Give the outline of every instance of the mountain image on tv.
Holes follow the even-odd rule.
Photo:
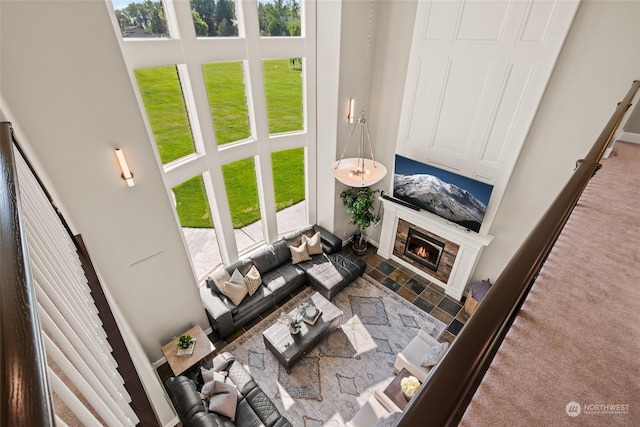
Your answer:
[[[476,232],[479,231],[485,214],[493,186],[410,159],[396,155],[396,160],[394,178],[394,197],[416,206]]]

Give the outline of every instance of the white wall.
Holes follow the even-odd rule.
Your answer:
[[[401,105],[417,2],[413,0],[376,0],[374,4],[373,29],[367,81],[369,88],[366,111],[375,157],[387,167],[389,175],[372,187],[385,190],[389,187],[394,159]],[[336,158],[340,156],[345,144],[350,143],[346,156],[355,155],[360,130],[356,129],[351,140],[347,139],[353,125],[346,123],[347,101],[353,96],[356,101],[356,116],[359,117],[363,101],[364,73],[369,15],[369,2],[358,0],[345,0],[342,7],[340,81],[340,89],[338,97],[338,142]],[[344,238],[355,231],[355,227],[349,224],[349,218],[344,211],[344,207],[339,194],[348,187],[335,180],[335,233]],[[379,234],[379,224],[367,230],[372,242],[378,242]]]
[[[76,233],[82,234],[105,285],[114,297],[151,361],[161,358],[161,345],[197,322],[206,329],[208,325],[197,290],[193,273],[168,195],[165,190],[155,154],[146,132],[105,3],[101,1],[26,1],[21,2],[2,2],[1,24],[2,62],[0,87],[8,109],[8,119],[15,122],[22,131],[18,136],[43,165],[45,174],[52,180]],[[136,186],[130,189],[121,178],[113,151],[116,146],[122,147],[135,177]]]
[[[640,3],[623,1],[582,1],[525,143],[490,232],[496,238],[484,252],[474,275],[474,279],[496,278],[545,211],[573,172],[575,162],[586,154],[634,80],[640,78]]]
[[[624,131],[630,133],[636,134],[640,134],[640,105],[634,105],[632,108],[633,110],[624,126]],[[640,64],[639,67],[640,69]]]
[[[330,168],[334,161],[340,158],[346,145],[345,158],[357,156],[357,148],[360,135],[360,129],[356,129],[350,140],[348,136],[354,125],[347,122],[347,109],[349,99],[354,98],[356,117],[360,117],[360,112],[364,108],[368,117],[370,113],[368,105],[364,105],[366,47],[369,18],[369,2],[356,0],[346,0],[341,2],[341,19],[338,28],[341,34],[339,44],[340,67],[338,71],[338,87],[336,115],[331,118],[336,124],[336,134],[334,144],[335,156],[328,165],[318,165],[318,168]],[[329,186],[334,193],[319,191],[318,196],[331,194],[329,202],[334,205],[334,226],[333,231],[344,240],[355,231],[355,227],[349,224],[350,217],[346,214],[343,202],[340,197],[340,193],[349,188],[335,179],[333,175],[329,175],[330,181]],[[322,140],[318,139],[318,152],[324,150]],[[366,85],[371,86],[371,70]],[[371,90],[369,89],[367,99],[371,98]],[[374,56],[372,46],[370,56]],[[323,126],[319,123],[319,128]]]
[[[381,161],[388,169],[388,175],[379,183],[375,187],[387,192],[391,185],[402,103],[402,99],[407,71],[417,5],[417,1],[384,1],[378,3],[378,17],[376,31],[376,48],[374,60],[373,81],[373,88],[371,102],[371,117],[370,124],[376,159]],[[371,229],[371,236],[374,241],[379,241],[380,229],[380,223]]]

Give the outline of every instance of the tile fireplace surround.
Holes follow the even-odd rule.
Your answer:
[[[380,198],[384,211],[382,223],[378,254],[387,259],[392,259],[420,275],[444,288],[446,293],[455,299],[460,300],[475,268],[482,250],[493,240],[493,236],[469,231],[442,218],[425,211],[418,211],[405,207],[386,199]],[[400,240],[406,238],[408,225],[445,243],[443,258],[447,255],[445,262],[441,261],[437,272],[422,266],[417,262],[403,255],[405,242]]]

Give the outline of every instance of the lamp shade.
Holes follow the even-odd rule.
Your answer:
[[[379,162],[364,158],[345,158],[335,162],[332,166],[332,172],[336,179],[345,184],[352,187],[365,187],[373,185],[383,179],[387,172],[386,167]]]

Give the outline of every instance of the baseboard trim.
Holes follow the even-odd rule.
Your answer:
[[[636,143],[640,144],[640,134],[627,132],[622,132],[618,138],[616,138],[620,141],[623,141],[627,142]]]

